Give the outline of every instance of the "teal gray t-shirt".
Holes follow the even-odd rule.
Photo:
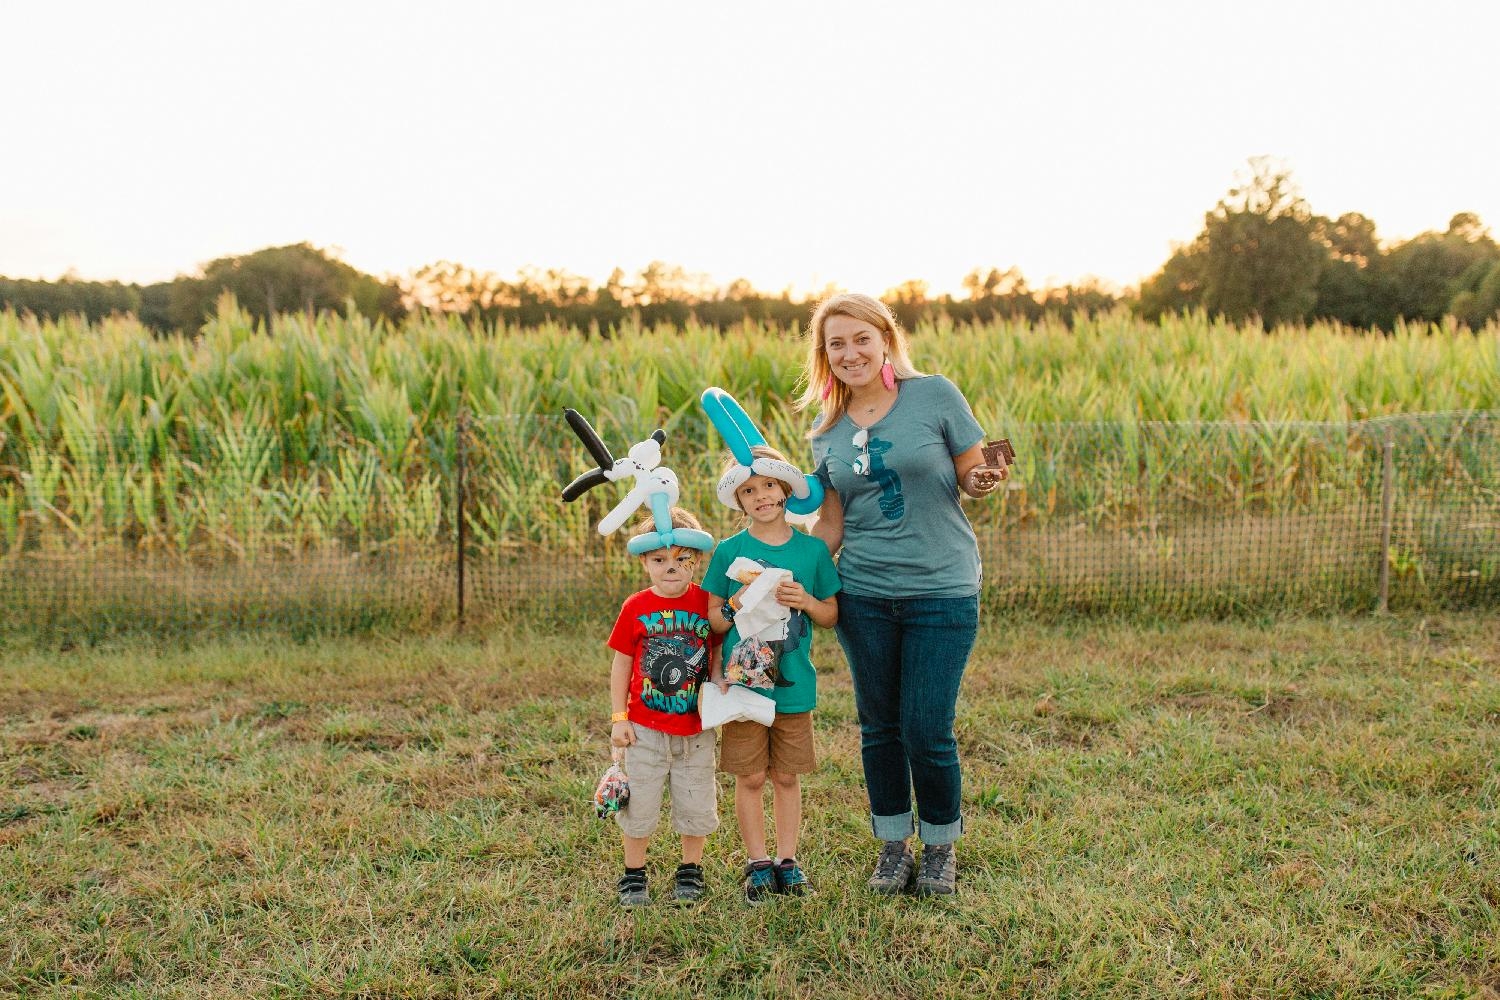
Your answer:
[[[953,458],[984,440],[984,433],[959,389],[944,376],[935,375],[899,381],[897,399],[886,415],[869,427],[868,447],[871,467],[868,475],[855,475],[852,464],[863,451],[852,444],[859,427],[846,413],[833,427],[812,439],[814,461],[825,488],[836,490],[844,509],[844,534],[837,567],[846,593],[868,597],[967,597],[978,593],[981,571],[977,539],[962,509]]]
[[[746,529],[720,542],[715,549],[703,581],[703,589],[726,599],[740,590],[743,584],[727,577],[727,570],[736,558],[742,556],[770,567],[788,570],[813,598],[823,601],[840,590],[840,580],[826,545],[820,540],[794,529],[788,543],[771,545],[754,538]],[[778,660],[776,686],[769,694],[776,703],[776,712],[788,714],[810,711],[816,707],[816,674],[810,658],[812,623],[803,612],[793,612],[796,634],[794,642],[790,637]],[[723,641],[725,660],[740,640],[737,628],[732,628]]]

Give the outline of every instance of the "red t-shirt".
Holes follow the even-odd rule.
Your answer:
[[[623,605],[608,642],[609,648],[633,657],[627,708],[630,721],[672,735],[696,735],[702,728],[697,706],[698,684],[709,675],[711,649],[719,640],[712,633],[708,616],[708,593],[692,583],[681,597],[669,599],[660,597],[649,588],[630,596]]]

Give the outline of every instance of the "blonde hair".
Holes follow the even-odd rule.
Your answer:
[[[692,513],[681,507],[674,506],[670,508],[672,528],[686,528],[703,531],[700,521]],[[632,529],[631,538],[654,533],[658,530],[653,515],[647,513],[637,520]],[[653,549],[647,551],[659,551],[659,549]],[[643,551],[642,556],[648,554]]]
[[[824,330],[827,320],[834,316],[847,316],[870,325],[882,334],[885,352],[898,380],[920,377],[923,373],[916,369],[910,359],[907,336],[889,308],[878,299],[861,293],[845,292],[829,297],[816,307],[806,331],[807,354],[801,380],[802,391],[795,404],[798,411],[817,405],[823,406],[821,417],[808,436],[813,437],[822,433],[841,419],[847,409],[852,394],[846,386],[834,376],[826,352]],[[831,392],[826,400],[821,398],[824,388],[831,378]]]
[[[780,452],[776,449],[767,445],[755,445],[750,448],[752,458],[768,458],[791,465],[790,461]],[[728,475],[733,470],[741,467],[741,463],[731,455],[726,461],[721,472],[721,479]],[[790,499],[793,495],[791,488],[788,484],[781,480],[777,479],[777,483],[782,489],[785,498]],[[736,488],[735,501],[743,516],[748,517],[738,499]]]

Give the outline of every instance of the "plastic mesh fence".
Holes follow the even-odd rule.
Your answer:
[[[604,484],[570,505],[560,502],[560,486],[595,463],[559,416],[474,417],[401,439],[343,440],[308,429],[200,428],[166,438],[131,434],[67,438],[54,451],[0,452],[0,631],[85,639],[116,633],[279,628],[298,634],[435,627],[517,614],[563,619],[608,614],[643,580],[620,535],[601,537],[594,526],[625,494],[624,484]],[[1172,615],[1375,608],[1384,582],[1390,608],[1500,603],[1500,442],[1494,413],[1395,416],[1353,423],[1059,423],[1008,428],[1018,459],[1010,487],[997,498],[966,504],[986,566],[982,599],[991,608],[1141,611]],[[670,428],[662,459],[682,482],[682,500],[718,538],[737,530],[736,517],[711,495],[726,455],[706,423],[683,414]],[[655,425],[628,410],[589,417],[617,457]]]

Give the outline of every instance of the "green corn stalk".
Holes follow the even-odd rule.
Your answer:
[[[367,388],[357,405],[351,408],[352,428],[357,438],[370,443],[384,468],[399,475],[404,472],[416,422],[406,391],[402,386],[378,380]]]
[[[388,473],[380,473],[380,492],[385,499],[391,524],[390,540],[401,542],[430,542],[438,539],[443,511],[443,488],[440,479],[434,475],[429,475],[414,483],[404,484],[396,477]]]
[[[465,513],[467,531],[472,542],[482,552],[492,552],[502,548],[508,537],[506,529],[508,524],[501,507],[497,504],[487,500],[475,499],[466,506]]]
[[[105,539],[122,539],[131,518],[131,507],[126,469],[122,467],[112,452],[107,458],[100,477],[100,504],[101,526]]]
[[[189,553],[200,528],[200,506],[190,494],[196,466],[184,463],[177,455],[169,453],[162,462],[159,494],[161,499],[165,532],[178,555],[185,556]]]
[[[278,488],[271,491],[268,498],[274,519],[282,529],[285,547],[294,553],[305,547],[318,548],[327,544],[331,537],[324,531],[330,517],[325,511],[323,486],[317,477],[298,480],[284,480]]]
[[[374,497],[374,490],[379,464],[379,458],[372,452],[357,453],[346,451],[339,453],[337,470],[329,478],[328,489],[323,506],[326,534],[339,535],[341,526],[347,526],[354,538],[356,550],[361,552],[365,550]]]
[[[40,521],[55,512],[55,502],[65,469],[62,455],[48,452],[43,446],[33,444],[27,451],[29,467],[21,471],[21,480],[28,508]]]
[[[151,469],[133,465],[124,470],[122,476],[126,506],[143,539],[150,540],[162,537],[162,527],[158,519],[156,475]]]
[[[0,554],[9,555],[19,553],[22,542],[22,513],[26,502],[22,492],[9,484],[0,483]]]
[[[0,366],[0,388],[4,393],[14,424],[12,432],[22,444],[50,444],[55,434],[60,396],[57,385],[58,374],[54,368],[53,351],[44,336],[27,337],[10,361]]]

